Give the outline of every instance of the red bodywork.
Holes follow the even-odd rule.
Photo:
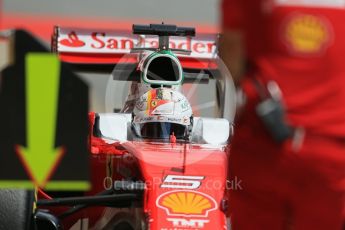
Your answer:
[[[172,229],[183,226],[190,227],[195,226],[194,228],[205,226],[199,229],[225,229],[225,216],[221,209],[222,199],[223,201],[226,185],[226,178],[227,158],[225,152],[221,150],[192,145],[163,143],[150,143],[134,142],[124,144],[125,148],[129,150],[138,161],[143,178],[148,185],[145,196],[144,211],[149,216],[150,224],[150,229],[154,230],[159,229]],[[172,188],[166,188],[162,187],[168,177],[174,179],[173,175],[182,176],[204,177],[202,179],[194,181],[200,181],[200,185],[194,189]],[[174,186],[179,185],[182,187],[191,187],[191,184],[182,181],[178,183],[169,183]]]
[[[106,189],[110,189],[113,181],[126,179],[130,178],[145,182],[146,186],[141,203],[138,208],[126,209],[99,207],[89,207],[62,220],[65,229],[78,226],[83,219],[84,227],[86,219],[88,229],[105,229],[117,219],[122,217],[124,213],[137,213],[134,217],[143,221],[148,229],[152,230],[217,229],[226,229],[226,206],[227,152],[224,147],[214,147],[184,143],[163,143],[142,140],[122,143],[107,144],[101,139],[91,135],[90,140],[92,177],[92,190],[85,195],[93,195]],[[50,210],[57,216],[67,208],[60,208]],[[90,114],[91,131],[93,125],[94,114]]]

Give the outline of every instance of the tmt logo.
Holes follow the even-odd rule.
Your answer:
[[[168,221],[172,223],[174,227],[194,228],[203,228],[207,222],[208,224],[209,222],[209,220],[195,219],[191,219],[177,218],[167,218]]]

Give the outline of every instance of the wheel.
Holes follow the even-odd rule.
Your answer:
[[[34,205],[35,196],[34,195],[34,191],[21,190],[13,189],[0,189],[0,230],[14,229],[15,230],[29,230],[31,226],[32,222],[32,218]]]

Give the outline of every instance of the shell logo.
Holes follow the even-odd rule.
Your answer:
[[[285,28],[285,39],[287,43],[291,50],[300,53],[308,54],[312,54],[319,53],[323,51],[330,45],[331,37],[331,31],[330,24],[324,18],[312,15],[302,14],[297,14],[290,18]]]
[[[158,207],[164,209],[168,216],[181,216],[192,217],[190,216],[197,217],[207,217],[210,212],[217,209],[217,203],[213,198],[206,194],[198,192],[185,190],[175,190],[173,191],[167,192],[159,196],[156,203]]]

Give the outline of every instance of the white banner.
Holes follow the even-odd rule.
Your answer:
[[[114,31],[103,31],[67,28],[59,28],[57,40],[57,52],[64,52],[83,53],[98,54],[129,53],[131,48],[138,47],[154,48],[158,47],[158,36],[143,36],[133,35],[128,32]],[[184,49],[192,51],[190,57],[197,58],[206,58],[211,59],[215,57],[216,49],[216,34],[199,35],[191,39],[184,37],[170,37],[170,48],[175,49]]]

